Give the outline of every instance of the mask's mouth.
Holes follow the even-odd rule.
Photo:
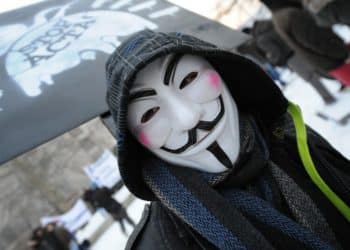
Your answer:
[[[179,154],[185,151],[190,147],[202,141],[208,136],[210,135],[212,131],[222,118],[225,112],[223,100],[221,95],[219,96],[220,106],[220,111],[216,117],[211,121],[199,121],[197,125],[190,130],[188,132],[188,139],[187,143],[183,146],[179,148],[175,149],[171,149],[163,146],[161,149],[170,153]],[[201,139],[202,140],[197,141],[197,129],[202,130],[208,131],[210,132]]]

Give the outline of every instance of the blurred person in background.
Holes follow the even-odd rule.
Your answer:
[[[39,227],[34,230],[30,239],[27,244],[28,248],[31,250],[83,250],[87,248],[79,248],[79,247],[74,237],[68,230],[61,226],[56,223],[50,223],[43,227]]]
[[[134,221],[129,217],[125,208],[118,202],[112,197],[113,191],[105,186],[101,188],[97,187],[96,188],[85,190],[83,196],[83,200],[87,202],[91,205],[94,211],[100,208],[104,209],[112,216],[114,220],[120,223],[121,229],[124,234],[126,234],[125,221],[129,223],[133,228],[135,225]]]
[[[262,20],[254,22],[254,23],[252,28],[243,30],[251,36],[253,36],[237,48],[237,51],[245,55],[250,55],[250,56],[258,59],[262,62],[267,62],[275,67],[287,67],[296,73],[308,83],[310,83],[322,98],[325,103],[328,104],[334,103],[336,100],[323,84],[321,81],[322,75],[316,71],[312,65],[305,60],[304,60],[296,53],[280,38],[279,34],[275,31],[274,26],[271,20]]]
[[[346,86],[350,86],[350,50],[343,40],[336,35],[330,27],[322,27],[317,24],[315,20],[308,12],[295,8],[285,8],[274,12],[273,17],[274,26],[277,32],[286,44],[303,60],[312,66],[317,73],[324,75],[330,75]]]
[[[343,89],[350,84],[350,54],[349,46],[333,32],[332,25],[338,23],[345,24],[349,24],[350,2],[346,0],[261,0],[271,11],[275,29],[283,41],[293,50],[297,57],[299,62],[302,60],[311,66],[311,69],[315,70],[317,74],[333,77],[343,84]]]

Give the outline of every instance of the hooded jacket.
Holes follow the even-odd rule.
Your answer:
[[[350,245],[347,235],[349,224],[344,215],[311,179],[304,167],[300,154],[302,147],[297,146],[296,135],[288,110],[292,113],[287,100],[274,83],[259,66],[249,60],[191,36],[179,33],[164,34],[147,30],[135,34],[119,46],[106,62],[107,93],[106,99],[115,123],[118,146],[118,161],[121,175],[125,184],[132,193],[142,199],[152,201],[151,206],[145,210],[145,215],[129,240],[128,249],[243,249],[342,248]],[[242,115],[242,121],[254,120],[241,126],[244,135],[255,137],[254,141],[241,138],[241,145],[253,154],[242,153],[237,169],[222,176],[211,176],[186,168],[172,166],[160,160],[137,142],[127,129],[127,114],[128,96],[137,72],[157,58],[170,53],[192,54],[202,56],[211,63],[227,84],[229,90],[236,102],[241,114],[248,114],[249,120]],[[346,202],[350,200],[346,191],[349,187],[350,163],[314,132],[308,129],[308,143],[312,157],[317,167],[316,171],[332,190]],[[260,183],[276,178],[271,183],[271,192],[261,192]],[[266,196],[276,197],[270,199]]]

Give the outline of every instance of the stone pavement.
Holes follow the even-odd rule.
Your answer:
[[[62,213],[68,210],[72,206],[82,193],[84,188],[89,187],[89,180],[83,170],[84,166],[97,160],[105,148],[112,149],[115,143],[114,139],[98,118],[95,119],[36,148],[0,166],[0,250],[17,250],[26,249],[26,242],[31,232],[39,223],[42,216]]]

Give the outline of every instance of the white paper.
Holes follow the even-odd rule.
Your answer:
[[[116,158],[109,150],[105,150],[104,152],[96,162],[85,167],[84,170],[92,182],[96,184],[99,188],[104,186],[109,188],[113,187],[116,183],[120,181],[121,179],[118,167],[118,163]]]

